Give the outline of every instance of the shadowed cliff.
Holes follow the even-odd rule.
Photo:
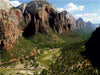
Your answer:
[[[86,42],[85,47],[86,45],[86,51],[84,53],[89,60],[90,58],[90,60],[94,67],[96,67],[100,68],[100,58],[99,60],[100,56],[100,34],[99,36],[100,32],[100,27],[96,29],[93,33],[90,39]]]
[[[27,27],[24,29],[24,31],[22,35],[25,37],[29,37],[35,34],[35,27],[33,19],[28,23]]]

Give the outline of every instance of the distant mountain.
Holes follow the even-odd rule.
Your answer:
[[[80,18],[76,20],[76,24],[77,28],[84,28],[88,27],[87,23],[81,18]]]
[[[94,26],[96,25],[91,22],[90,21],[86,22],[81,18],[78,18],[76,22],[76,26],[79,28],[83,28],[87,27],[94,30],[96,27]]]
[[[99,27],[99,24],[94,24],[96,28]]]
[[[87,24],[89,27],[90,28],[95,29],[96,28],[95,25],[96,24],[94,24],[89,21],[88,20]]]
[[[85,28],[89,28],[94,29],[95,28],[94,23],[93,25],[90,21],[86,23],[82,18],[78,18],[77,20],[68,12],[64,10],[64,11],[61,12],[61,14],[65,16],[67,18],[67,22],[73,27],[70,27],[74,30],[75,29]]]
[[[77,21],[83,22],[84,20],[82,18],[78,18]]]

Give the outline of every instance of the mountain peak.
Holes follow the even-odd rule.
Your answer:
[[[91,21],[89,21],[86,23],[92,24]]]
[[[0,0],[0,9],[3,10],[9,11],[10,8],[12,8],[12,6],[10,2],[8,1],[10,0]]]
[[[45,0],[34,0],[37,1],[47,1]]]
[[[42,5],[49,3],[45,0],[34,0],[34,2],[35,2],[39,5],[43,4]]]
[[[64,15],[67,15],[69,13],[65,10],[64,9],[61,13]]]
[[[76,20],[78,21],[85,21],[81,18],[80,18],[78,19]]]
[[[87,24],[90,28],[95,29],[96,28],[95,25],[96,24],[94,24],[90,21],[88,21]]]

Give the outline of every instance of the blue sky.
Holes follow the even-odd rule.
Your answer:
[[[72,14],[76,19],[80,17],[82,17],[87,23],[87,21],[91,21],[93,23],[100,23],[100,0],[46,0],[51,3],[60,11],[66,10]],[[9,1],[13,2],[12,1],[14,2],[12,3],[13,5],[15,1],[18,2],[14,4],[16,5],[14,6],[16,6],[17,3],[18,5],[21,3],[24,4],[22,3],[27,3],[33,0],[11,0]]]

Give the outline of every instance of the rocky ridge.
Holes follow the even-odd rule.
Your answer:
[[[68,12],[64,10],[64,11],[61,12],[61,14],[65,16],[67,19],[67,21],[71,24],[72,28],[72,30],[77,29],[76,24],[76,19]]]
[[[87,23],[89,27],[89,28],[93,29],[97,28],[95,26],[95,24],[94,24],[89,21]]]
[[[9,1],[7,0],[3,0],[5,1],[0,0],[1,2],[0,4],[5,4],[3,8],[1,7],[4,5],[0,6],[0,49],[7,50],[9,50],[13,48],[13,44],[16,43],[17,40],[20,35],[21,37],[21,35],[27,38],[28,37],[32,36],[37,33],[39,32],[40,33],[51,34],[53,31],[53,33],[57,33],[62,34],[60,33],[65,33],[67,34],[68,32],[78,28],[85,27],[87,27],[87,24],[83,21],[76,21],[74,17],[69,13],[65,11],[61,12],[60,12],[51,4],[45,0],[39,0],[31,1],[30,3],[26,3],[21,5],[16,8],[13,8]],[[2,9],[5,8],[8,7],[10,8],[8,10],[4,9],[6,10]],[[8,4],[6,3],[7,1],[8,3]]]
[[[27,27],[25,27],[24,31],[23,36],[27,37],[32,35],[38,32],[49,34],[51,33],[49,32],[53,30],[53,32],[58,33],[68,33],[69,31],[70,29],[71,31],[71,26],[66,19],[66,17],[59,12],[54,6],[46,1],[42,1],[41,3],[41,0],[40,1],[36,0],[34,1],[33,1],[27,4],[27,7],[26,5],[24,9],[24,5],[26,4],[21,5],[18,7],[20,10],[24,10],[23,12],[25,13],[23,13],[25,20],[25,24],[26,22]],[[31,34],[28,34],[29,33]]]
[[[81,18],[80,18],[76,20],[76,24],[77,28],[85,28],[89,27],[87,23]]]

